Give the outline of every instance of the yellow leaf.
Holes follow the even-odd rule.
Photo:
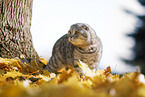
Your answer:
[[[14,78],[14,77],[18,76],[22,76],[23,74],[18,71],[13,71],[13,70],[9,72],[8,72],[5,74],[4,75],[5,78],[10,77]]]
[[[81,61],[78,62],[79,67],[83,70],[84,74],[84,75],[88,76],[92,78],[93,77],[97,75],[89,68],[87,64],[86,64]]]

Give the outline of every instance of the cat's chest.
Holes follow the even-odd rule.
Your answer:
[[[84,49],[79,48],[75,48],[74,51],[74,59],[76,60],[80,60],[88,64],[89,66],[89,64],[93,64],[96,60],[97,54],[97,47],[93,46],[91,47],[90,47],[84,50]]]

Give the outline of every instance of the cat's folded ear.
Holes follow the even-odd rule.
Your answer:
[[[90,28],[85,25],[81,26],[86,30],[90,30],[88,29]]]

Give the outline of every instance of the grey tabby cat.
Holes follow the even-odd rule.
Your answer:
[[[68,34],[66,34],[59,39],[55,44],[53,48],[52,56],[51,57],[45,68],[46,70],[47,68],[49,72],[52,72],[57,73],[57,71],[64,67],[71,68],[73,67],[80,72],[81,72],[81,69],[79,68],[77,63],[80,61],[78,60],[80,60],[85,63],[92,69],[96,69],[98,65],[102,55],[102,46],[101,42],[99,38],[96,34],[94,30],[87,24],[79,23],[75,24],[73,24],[68,32]]]

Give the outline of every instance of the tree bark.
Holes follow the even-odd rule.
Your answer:
[[[4,0],[0,1],[0,21],[1,19],[0,28],[0,57],[7,58],[9,58],[20,57],[22,54],[25,55],[25,58],[30,59],[34,58],[38,58],[37,52],[35,50],[33,46],[31,33],[30,30],[31,23],[32,11],[32,4],[33,0]]]

